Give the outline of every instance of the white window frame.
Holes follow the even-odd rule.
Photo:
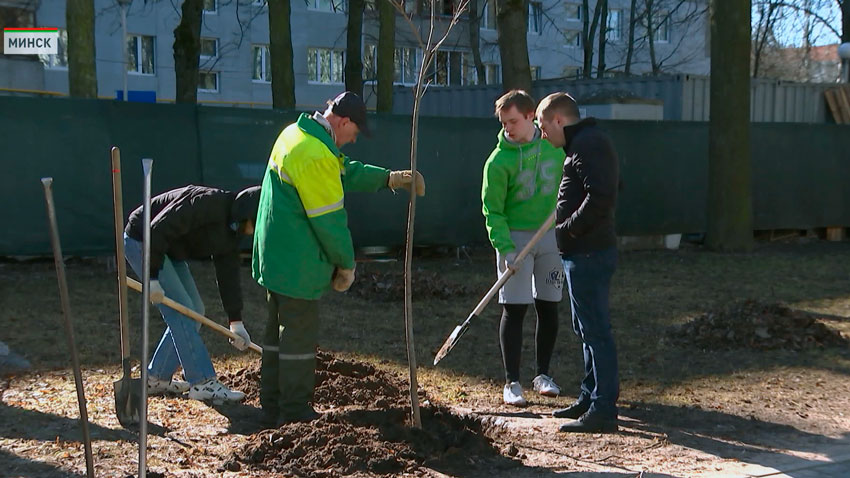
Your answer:
[[[580,3],[565,2],[565,8],[567,15],[564,16],[567,21],[581,21],[583,17],[583,5]],[[573,7],[575,8],[575,16],[570,16],[568,15]]]
[[[490,6],[493,5],[493,15],[495,18],[495,0],[485,0],[481,7],[481,22],[480,29],[490,31],[497,31],[496,18],[492,19],[493,24],[492,28],[487,26],[491,22],[490,13]]]
[[[487,85],[497,84],[501,84],[501,65],[497,63],[484,63],[485,71],[485,80]],[[498,77],[496,78],[491,77],[495,74]]]
[[[436,87],[445,87],[460,86],[464,85],[463,74],[463,55],[470,52],[462,50],[450,50],[446,49],[435,52],[435,56],[431,67],[431,71],[426,73],[426,81],[431,79],[431,86]],[[446,84],[437,83],[437,69],[438,65],[437,61],[440,54],[446,54]],[[452,56],[456,56],[460,55],[459,62],[460,72],[459,74],[460,84],[452,84],[452,77],[453,73],[452,66]]]
[[[363,52],[362,56],[363,70],[363,80],[365,84],[375,84],[377,81],[377,44],[363,41],[362,46]],[[367,65],[367,51],[372,49],[371,65]],[[375,78],[368,78],[366,75],[367,71],[371,71],[375,73]]]
[[[398,85],[403,85],[408,86],[415,85],[418,77],[419,66],[421,62],[421,52],[418,48],[402,46],[403,47],[395,47],[394,52],[394,69],[393,84]],[[403,50],[412,50],[413,54],[414,64],[411,70],[414,77],[409,79],[404,77],[405,70],[404,65],[400,65],[400,73],[399,71],[400,81],[396,81],[395,76],[395,55]]]
[[[202,4],[202,10],[203,14],[217,14],[219,10],[219,5],[218,0],[212,0],[213,4],[213,9],[211,10],[206,9],[204,4],[203,6]]]
[[[345,50],[321,47],[307,47],[307,54],[308,76],[308,84],[323,85],[343,85],[345,81]],[[330,82],[321,82],[319,70],[319,61],[318,56],[321,51],[326,51],[331,53],[330,66],[331,70],[330,75]],[[316,71],[309,71],[311,51],[315,58]],[[334,63],[335,53],[341,54],[341,64],[335,67]],[[337,67],[340,72],[340,82],[333,81]],[[315,79],[313,79],[315,74]]]
[[[199,80],[198,93],[219,93],[221,88],[220,81],[220,73],[216,71],[199,71]],[[203,74],[209,75],[213,75],[215,79],[215,89],[207,89],[201,87],[200,75],[205,75]]]
[[[543,27],[543,7],[542,2],[536,1],[528,1],[528,17],[527,34],[541,35]]]
[[[143,76],[156,76],[157,71],[156,56],[157,51],[156,36],[152,35],[136,34],[128,34],[128,38],[136,38],[136,63],[133,70],[128,70],[128,74]],[[143,61],[142,56],[142,40],[145,38],[151,38],[152,44],[152,67],[153,71],[149,73],[142,72]],[[130,60],[129,55],[128,57],[128,63]]]
[[[326,0],[311,0],[307,0],[307,10],[310,11],[327,13],[344,14],[346,10],[346,0],[327,0],[331,5],[331,9],[323,8],[319,6]]]
[[[609,9],[606,28],[606,42],[613,43],[621,41],[623,37],[623,14],[624,10],[620,9]],[[612,13],[616,13],[617,18],[616,23],[612,25],[612,18],[616,15],[612,15]]]
[[[200,49],[201,53],[198,55],[201,60],[213,59],[217,58],[219,54],[219,39],[211,37],[201,37],[200,40],[202,44],[205,41],[212,41],[214,44],[214,48],[215,52],[214,55],[203,55],[203,48]]]
[[[671,38],[670,33],[670,14],[666,11],[660,11],[655,14],[659,18],[663,20],[654,25],[653,31],[654,43],[669,43]],[[663,37],[659,36],[659,31],[665,32]]]
[[[583,44],[583,31],[577,30],[566,30],[564,34],[564,48],[581,48]],[[575,41],[572,41],[571,37],[575,37]]]
[[[39,54],[39,60],[43,63],[45,68],[53,70],[68,70],[67,41],[67,29],[60,28],[58,38],[59,49],[57,54]]]
[[[252,82],[257,83],[267,84],[271,82],[270,78],[265,78],[267,69],[271,76],[270,59],[270,46],[266,44],[254,44],[252,47]],[[256,58],[255,53],[256,48],[261,51],[260,60],[261,64],[260,65],[261,78],[254,78],[255,67],[254,62]]]

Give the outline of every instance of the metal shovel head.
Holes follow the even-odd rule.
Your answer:
[[[434,361],[434,365],[437,365],[452,349],[457,343],[461,336],[468,330],[469,326],[468,321],[460,325],[456,326],[436,355]]]
[[[123,376],[117,381],[113,382],[116,414],[120,424],[125,427],[129,427],[133,425],[137,425],[140,420],[141,394],[141,380],[131,378],[129,366],[129,359],[127,359],[124,365]]]

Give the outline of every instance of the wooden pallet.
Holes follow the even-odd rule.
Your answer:
[[[850,124],[850,85],[843,85],[824,91],[826,101],[837,124]]]

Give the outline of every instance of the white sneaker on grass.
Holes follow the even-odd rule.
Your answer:
[[[533,389],[541,395],[555,397],[560,394],[560,387],[556,384],[552,378],[542,373],[533,379]]]
[[[190,390],[190,385],[188,382],[180,380],[166,380],[149,375],[147,383],[147,391],[150,396],[169,394],[183,394]]]
[[[232,390],[222,384],[216,379],[211,379],[207,381],[191,387],[188,394],[189,398],[201,401],[212,401],[213,403],[232,402],[239,402],[245,398],[245,394],[240,391]]]
[[[519,382],[512,382],[505,385],[503,392],[503,399],[505,404],[519,407],[527,405],[527,403],[523,396],[523,391]]]

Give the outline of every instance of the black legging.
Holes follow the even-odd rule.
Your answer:
[[[504,304],[499,330],[501,347],[507,382],[520,381],[519,371],[520,367],[522,344],[522,331],[523,321],[527,310],[528,304]],[[536,352],[537,374],[548,374],[551,357],[554,349],[558,328],[557,302],[546,301],[535,299],[535,308],[537,313],[536,344]]]

